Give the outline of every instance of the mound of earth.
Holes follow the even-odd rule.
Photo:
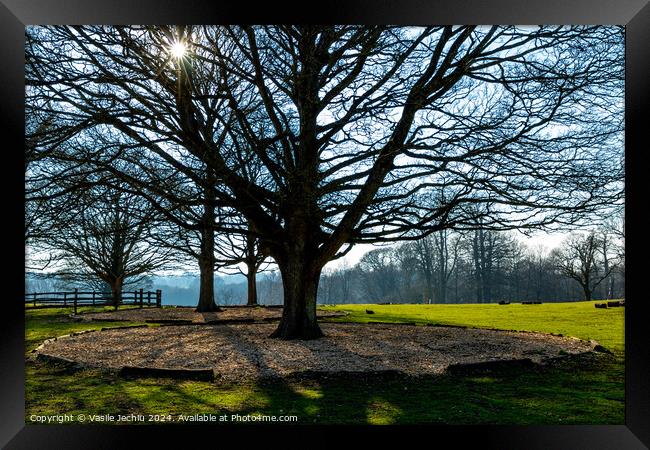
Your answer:
[[[46,359],[71,360],[83,366],[119,370],[125,367],[185,370],[207,370],[217,378],[234,382],[264,378],[282,377],[303,372],[326,374],[395,371],[413,376],[436,374],[461,365],[514,360],[542,363],[561,354],[576,354],[592,351],[597,343],[546,334],[475,329],[389,324],[366,324],[322,323],[323,338],[309,341],[272,339],[268,337],[277,325],[271,324],[190,325],[112,329],[63,337],[47,342],[35,352]]]
[[[282,313],[282,307],[221,307],[221,311],[213,312],[197,312],[192,307],[126,309],[94,313],[86,313],[72,316],[76,319],[83,321],[122,321],[175,323],[173,322],[204,323],[269,321],[280,320]],[[317,311],[318,318],[344,316],[344,312],[328,311]]]

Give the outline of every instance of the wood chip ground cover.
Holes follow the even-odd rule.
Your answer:
[[[445,327],[385,324],[321,323],[325,338],[307,341],[272,339],[268,337],[277,325],[272,323],[254,324],[185,325],[106,330],[65,337],[47,343],[37,352],[47,355],[73,360],[92,367],[118,369],[125,366],[176,369],[213,369],[216,378],[235,382],[263,378],[283,377],[303,372],[330,373],[395,371],[414,376],[442,373],[452,364],[470,364],[491,361],[515,360],[527,358],[537,363],[566,354],[576,354],[592,351],[595,343],[576,339],[545,334]]]
[[[166,321],[181,320],[196,323],[202,323],[216,321],[235,321],[239,320],[248,321],[261,321],[275,319],[279,320],[282,313],[282,308],[256,307],[223,307],[221,311],[213,312],[197,312],[192,308],[187,307],[171,308],[152,308],[128,309],[107,312],[79,314],[75,317],[85,321],[97,320],[106,321],[130,321],[134,322],[155,321],[159,320]],[[328,312],[318,311],[318,317],[334,317],[346,315],[340,312]]]

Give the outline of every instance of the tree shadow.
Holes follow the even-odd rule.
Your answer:
[[[386,418],[379,418],[378,423],[387,422],[398,419],[402,413],[394,398],[389,398],[369,388],[391,380],[396,381],[404,377],[403,373],[374,360],[373,370],[369,372],[352,368],[337,372],[309,368],[288,374],[282,374],[268,364],[266,353],[260,349],[260,344],[250,339],[233,327],[223,326],[229,329],[229,333],[223,333],[232,347],[258,369],[254,382],[261,395],[269,401],[265,410],[267,414],[297,415],[301,423],[353,423],[364,424],[374,421],[369,412],[384,409]],[[333,353],[344,359],[362,359],[371,357],[353,351],[338,344],[331,338],[324,337],[329,340],[327,347],[322,351],[317,351],[312,341],[291,340],[290,345],[300,348],[314,358],[312,362],[314,367],[326,367],[329,357],[324,355]],[[336,421],[342,414],[346,417],[343,421]]]
[[[223,329],[227,329],[228,333],[219,333],[225,338],[229,345],[249,362],[257,370],[251,381],[255,390],[265,400],[266,406],[261,410],[257,408],[248,408],[241,412],[246,415],[256,411],[269,415],[297,415],[299,419],[311,416],[317,408],[313,399],[300,394],[288,379],[268,364],[265,354],[255,342],[248,338],[235,327],[228,325],[219,325]],[[221,383],[217,379],[214,383]],[[217,332],[216,326],[213,331]]]

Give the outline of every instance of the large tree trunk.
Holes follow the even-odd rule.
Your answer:
[[[257,299],[256,274],[256,268],[253,266],[248,266],[247,279],[247,306],[255,306],[258,304]]]
[[[203,193],[203,206],[200,251],[199,259],[198,259],[200,274],[200,284],[199,301],[196,310],[198,312],[205,312],[220,311],[219,307],[216,305],[214,291],[214,278],[215,262],[214,251],[215,241],[214,237],[215,209],[214,202],[216,197],[214,186],[216,182],[216,178],[212,170],[208,169],[206,172],[207,187]]]
[[[246,238],[246,257],[245,261],[247,268],[247,306],[255,306],[258,304],[257,299],[256,274],[258,269],[257,260],[255,238],[250,233]]]
[[[585,301],[591,301],[592,299],[592,291],[588,286],[584,285],[583,284],[583,288],[585,299]]]
[[[113,306],[117,308],[122,302],[122,290],[123,282],[121,278],[118,278],[111,283],[111,291]]]
[[[220,311],[219,307],[216,305],[214,295],[214,235],[211,227],[207,227],[202,230],[201,237],[201,253],[198,261],[200,273],[200,286],[199,299],[196,312],[205,312]]]
[[[215,181],[213,171],[207,170],[207,179],[209,187],[204,193],[204,200],[202,220],[200,256],[199,255],[200,284],[199,301],[196,310],[198,312],[211,312],[220,310],[216,304],[214,297],[214,271],[215,267],[214,246],[214,231],[213,227],[215,222],[215,208],[211,202],[214,201],[215,195],[212,187]]]
[[[314,339],[324,336],[316,320],[316,312],[317,292],[321,269],[310,267],[308,253],[303,251],[303,255],[298,254],[290,255],[286,258],[276,259],[282,276],[284,295],[284,305],[282,317],[279,326],[271,336],[283,339]]]
[[[220,311],[214,300],[214,265],[202,258],[199,260],[200,278],[200,285],[199,300],[196,309],[197,312],[205,312]]]

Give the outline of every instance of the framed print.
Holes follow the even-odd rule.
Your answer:
[[[2,0],[3,77],[6,171],[9,298],[4,303],[1,445],[11,448],[114,448],[144,437],[152,443],[187,445],[188,434],[221,443],[227,437],[243,443],[336,440],[341,425],[372,440],[413,433],[466,445],[500,448],[646,448],[650,445],[647,341],[641,276],[644,204],[642,115],[648,108],[647,75],[650,8],[645,1],[495,2],[329,2],[309,12],[284,3],[258,7],[236,3],[80,2]],[[22,220],[25,243],[16,238]]]

